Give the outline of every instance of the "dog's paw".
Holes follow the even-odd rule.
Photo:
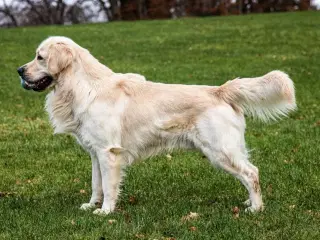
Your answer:
[[[251,206],[251,201],[252,200],[248,199],[242,203],[244,204],[242,205],[249,206],[247,207]]]
[[[257,211],[257,209],[256,209],[251,206],[249,208],[248,206],[245,210],[245,213],[256,213]]]
[[[93,210],[93,214],[97,215],[102,216],[108,215],[111,211],[107,209],[98,208],[98,210],[97,208],[94,212]]]
[[[253,213],[262,212],[264,210],[264,206],[263,205],[259,207],[254,207],[252,206],[248,207],[245,209],[245,213]]]
[[[80,208],[82,210],[86,210],[84,211],[89,210],[96,208],[96,205],[92,203],[85,203],[83,204],[82,204]]]

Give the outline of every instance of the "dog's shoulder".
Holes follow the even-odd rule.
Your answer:
[[[115,87],[116,89],[121,91],[128,96],[134,96],[142,92],[147,82],[145,77],[141,75],[133,73],[128,73],[124,74],[115,74],[114,78],[115,82]]]

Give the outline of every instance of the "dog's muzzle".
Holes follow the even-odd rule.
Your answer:
[[[53,80],[54,79],[50,76],[46,76],[42,78],[35,81],[31,81],[27,78],[25,77],[24,72],[25,71],[24,67],[21,67],[17,69],[19,76],[20,74],[21,85],[24,89],[29,90],[33,89],[32,90],[40,92],[40,91],[44,91],[46,88],[50,86]]]

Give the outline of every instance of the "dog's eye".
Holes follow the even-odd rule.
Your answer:
[[[37,56],[37,60],[43,60],[43,57],[39,55]]]

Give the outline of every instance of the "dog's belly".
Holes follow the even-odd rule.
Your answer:
[[[142,133],[138,131],[131,131],[130,135],[128,135],[122,139],[122,147],[128,150],[130,156],[131,161],[138,160],[142,160],[146,158],[151,157],[163,153],[170,152],[175,149],[192,149],[196,147],[193,141],[194,135],[192,131],[180,133],[174,133],[163,131],[151,131]]]

